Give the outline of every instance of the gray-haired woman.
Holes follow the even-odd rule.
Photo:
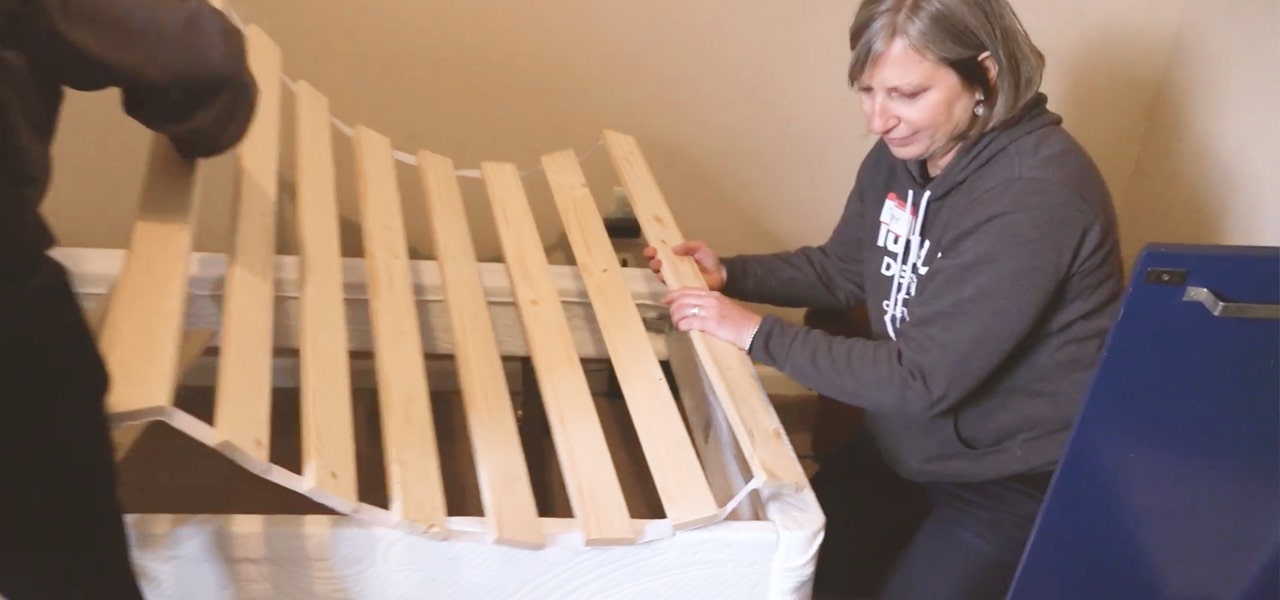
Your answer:
[[[1006,0],[864,0],[852,25],[850,82],[859,96],[870,130],[881,139],[864,159],[844,211],[827,243],[788,252],[721,259],[702,242],[686,242],[676,250],[697,260],[712,291],[677,289],[667,296],[673,320],[680,330],[698,329],[729,341],[823,395],[866,409],[866,430],[842,451],[824,458],[813,484],[829,520],[815,587],[819,597],[876,596],[885,599],[1000,599],[1009,586],[1118,308],[1122,279],[1113,207],[1106,185],[1084,149],[1064,130],[1039,89],[1044,61]],[[793,307],[845,308],[865,300],[872,310],[871,339],[842,338],[752,312],[729,298]],[[651,268],[662,268],[650,250]]]

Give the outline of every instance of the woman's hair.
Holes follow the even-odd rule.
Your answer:
[[[855,85],[868,67],[896,38],[901,37],[918,52],[950,67],[966,84],[983,92],[985,109],[962,135],[966,138],[1002,126],[1019,115],[1039,90],[1044,66],[1044,56],[1033,43],[1007,0],[864,0],[860,5],[850,30],[852,57],[848,75],[850,83]],[[998,68],[995,82],[990,81],[978,57],[988,50]]]

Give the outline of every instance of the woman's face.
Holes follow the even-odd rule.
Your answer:
[[[871,132],[884,140],[895,157],[905,160],[926,160],[930,173],[936,176],[953,157],[957,147],[955,140],[973,118],[978,92],[966,85],[950,67],[919,53],[900,36],[871,62],[855,85]]]

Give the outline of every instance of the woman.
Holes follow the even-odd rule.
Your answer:
[[[836,456],[826,457],[812,483],[829,521],[815,586],[819,596],[942,599],[1004,597],[1079,408],[1120,300],[1121,270],[1112,201],[1097,169],[1038,92],[1044,61],[1006,0],[865,0],[850,30],[852,56],[849,77],[871,130],[880,138],[863,162],[843,214],[826,244],[775,254],[720,258],[702,242],[686,242],[675,249],[697,261],[711,290],[676,289],[665,298],[679,330],[700,330],[740,346],[755,360],[779,369],[817,392],[865,409],[865,433]],[[872,309],[871,339],[841,338],[752,312],[729,298],[792,307],[843,308],[865,299]],[[651,268],[662,268],[650,248]]]
[[[102,403],[108,378],[63,268],[45,253],[54,239],[37,211],[50,179],[50,148],[65,87],[86,91],[118,86],[127,113],[151,129],[167,135],[177,151],[188,158],[216,155],[236,143],[245,132],[253,114],[257,91],[247,63],[242,35],[226,18],[204,0],[0,0],[0,391],[0,596],[10,599],[132,599],[141,597],[129,559],[127,539],[117,502],[113,455]]]

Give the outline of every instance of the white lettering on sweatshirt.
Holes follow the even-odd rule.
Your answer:
[[[923,194],[918,215],[913,204],[914,192],[909,190],[907,202],[903,202],[893,192],[887,195],[881,215],[881,221],[877,239],[877,246],[886,250],[887,254],[882,260],[880,272],[884,276],[893,278],[889,296],[881,305],[887,330],[891,338],[897,339],[897,330],[903,322],[910,320],[907,303],[916,293],[919,277],[924,275],[930,270],[924,263],[931,246],[930,241],[921,237],[921,231],[930,195],[928,191]]]

